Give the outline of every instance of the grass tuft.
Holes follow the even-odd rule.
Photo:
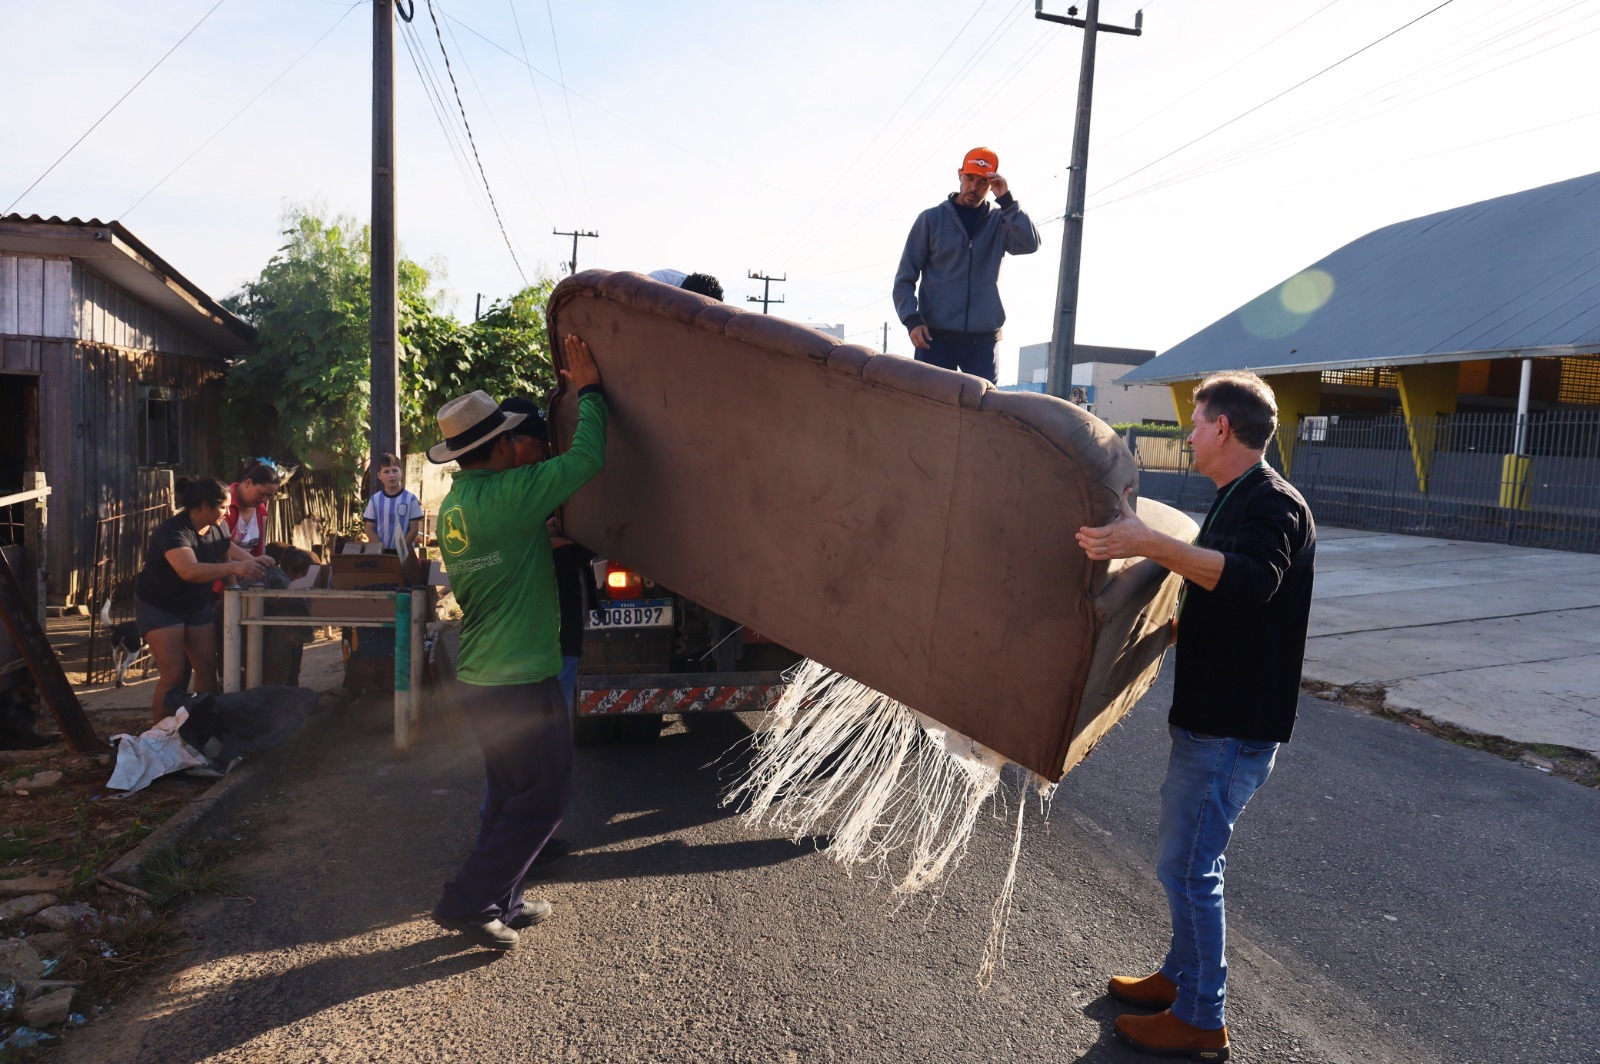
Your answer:
[[[237,893],[239,877],[231,861],[244,847],[239,839],[208,837],[182,850],[170,848],[160,850],[144,863],[140,878],[159,906],[167,906],[190,899],[231,895]]]

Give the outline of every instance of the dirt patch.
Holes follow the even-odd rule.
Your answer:
[[[87,757],[51,747],[4,765],[4,786],[0,786],[0,890],[11,878],[36,876],[41,869],[69,872],[74,890],[91,884],[98,871],[132,848],[170,815],[214,785],[215,780],[178,775],[163,777],[144,790],[127,797],[104,788],[113,763],[109,755]],[[22,787],[29,779],[48,778],[60,773],[60,779],[44,787]]]
[[[1475,732],[1451,724],[1435,721],[1418,711],[1393,709],[1386,705],[1387,691],[1383,684],[1361,683],[1342,686],[1319,681],[1304,681],[1301,686],[1304,693],[1407,725],[1419,731],[1456,744],[1482,750],[1525,765],[1530,768],[1600,790],[1600,761],[1586,751],[1549,744],[1529,744]]]

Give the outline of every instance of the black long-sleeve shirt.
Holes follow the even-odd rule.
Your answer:
[[[1311,513],[1301,495],[1275,471],[1263,463],[1219,490],[1196,545],[1224,553],[1224,571],[1212,591],[1188,583],[1179,620],[1175,690],[1169,723],[1204,734],[1258,741],[1289,741],[1295,720],[1313,587],[1316,533]]]

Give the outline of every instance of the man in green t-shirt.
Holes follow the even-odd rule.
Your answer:
[[[601,469],[603,461],[608,410],[589,348],[575,334],[565,337],[565,385],[578,390],[579,419],[571,446],[561,455],[534,465],[519,466],[510,430],[526,415],[504,413],[494,399],[480,390],[449,402],[437,414],[444,441],[427,451],[431,462],[457,461],[461,467],[438,513],[438,538],[453,592],[463,612],[458,672],[462,709],[477,735],[485,762],[487,792],[476,846],[432,912],[436,922],[489,949],[506,950],[515,945],[520,930],[547,918],[550,903],[522,899],[523,880],[565,815],[571,784],[571,722],[557,677],[562,666],[557,588],[545,518]]]

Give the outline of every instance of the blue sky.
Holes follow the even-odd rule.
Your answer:
[[[1081,32],[1034,20],[1031,0],[801,1],[785,4],[616,0],[436,0],[433,7],[509,249],[472,161],[426,0],[421,0],[397,44],[399,228],[405,254],[436,268],[458,314],[560,267],[571,247],[552,228],[599,230],[579,247],[579,268],[704,270],[719,275],[735,304],[761,289],[746,272],[788,273],[776,312],[803,322],[843,322],[852,340],[876,347],[889,320],[891,350],[910,351],[888,299],[893,270],[912,217],[950,191],[963,152],[987,144],[1046,240],[1039,254],[1007,262],[1001,288],[1010,314],[1000,367],[1006,381],[1018,345],[1050,338]],[[1347,241],[1383,224],[1594,170],[1600,107],[1588,82],[1600,63],[1600,2],[1585,0],[1244,0],[1228,5],[1150,0],[1143,37],[1100,37],[1078,339],[1087,343],[1164,349]],[[365,219],[368,211],[371,6],[331,0],[156,0],[140,3],[0,1],[7,75],[0,115],[0,210],[120,220],[184,274],[218,297],[255,274],[274,252],[286,203],[315,203]],[[193,33],[25,196],[26,190],[191,28]],[[1104,0],[1102,18],[1130,25],[1137,3]],[[443,123],[414,65],[410,42],[444,103]]]

